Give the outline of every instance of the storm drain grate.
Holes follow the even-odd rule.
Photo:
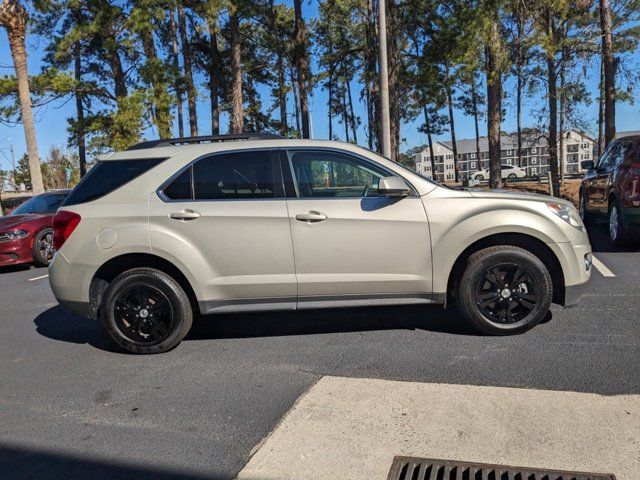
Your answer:
[[[604,474],[580,472],[561,471],[489,464],[472,463],[437,459],[430,459],[396,456],[393,462],[387,480],[615,480],[615,476],[611,474]]]

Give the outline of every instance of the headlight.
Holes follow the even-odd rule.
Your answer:
[[[547,202],[547,205],[551,211],[568,223],[574,227],[580,230],[584,230],[584,225],[577,211],[573,206],[554,202]]]
[[[10,241],[22,238],[28,235],[28,232],[24,230],[11,230],[13,231],[1,232],[0,233],[0,242],[6,241]]]

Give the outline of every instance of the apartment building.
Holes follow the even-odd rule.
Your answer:
[[[518,160],[517,134],[501,135],[501,151],[502,163],[518,166],[526,170],[528,176],[533,177],[546,175],[549,169],[548,162],[548,147],[546,139],[539,135],[529,134],[523,135],[522,154],[522,163]],[[584,172],[580,167],[581,160],[593,160],[595,140],[589,136],[575,129],[564,131],[564,141],[563,150],[560,154],[560,161],[565,173],[571,175],[578,175]],[[480,159],[475,139],[464,139],[456,141],[457,151],[457,162],[460,180],[467,180],[474,172],[489,168],[488,143],[487,137],[481,137],[479,141]],[[453,149],[450,141],[438,141],[433,144],[436,170],[435,175],[436,180],[443,182],[450,182],[455,180],[455,170],[453,158]],[[416,171],[430,178],[434,178],[431,165],[429,147],[415,155]]]

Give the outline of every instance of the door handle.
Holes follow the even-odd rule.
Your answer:
[[[321,222],[327,219],[326,215],[320,212],[314,211],[310,211],[302,214],[297,214],[295,218],[300,221],[305,221],[309,223]]]
[[[182,220],[191,220],[196,219],[200,217],[200,213],[193,210],[187,209],[177,212],[173,212],[169,215],[171,219]]]

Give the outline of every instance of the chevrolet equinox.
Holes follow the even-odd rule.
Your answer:
[[[188,333],[195,314],[409,304],[456,304],[462,315],[483,333],[497,335],[520,333],[536,325],[547,315],[552,302],[567,306],[578,302],[591,272],[591,247],[582,221],[576,209],[567,201],[540,195],[448,188],[423,177],[397,163],[357,146],[330,141],[289,140],[266,134],[249,134],[160,140],[141,143],[128,150],[103,156],[70,194],[54,217],[54,246],[57,251],[50,266],[50,286],[61,305],[82,316],[101,320],[114,342],[134,353],[159,353],[175,348]]]

